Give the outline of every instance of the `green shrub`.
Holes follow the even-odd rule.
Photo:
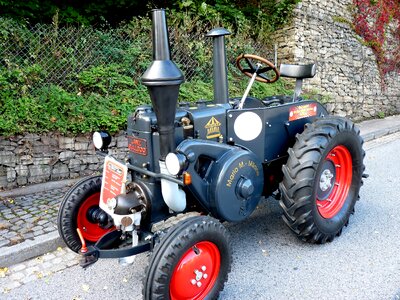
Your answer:
[[[29,132],[34,133],[53,131],[64,133],[82,133],[100,129],[105,129],[114,132],[125,128],[127,116],[139,105],[150,102],[147,90],[140,82],[140,77],[152,61],[151,38],[151,24],[149,18],[135,18],[115,29],[108,28],[100,30],[90,27],[60,27],[58,23],[58,13],[53,19],[53,25],[37,25],[32,29],[23,23],[17,23],[9,19],[0,18],[0,50],[3,55],[0,62],[0,135],[7,136]],[[186,81],[181,87],[179,100],[192,102],[201,99],[213,100],[212,67],[212,46],[211,39],[204,39],[204,33],[216,26],[224,26],[233,32],[226,40],[229,77],[229,96],[234,97],[241,97],[248,83],[249,79],[238,72],[234,65],[235,59],[240,53],[253,53],[268,57],[269,51],[264,39],[254,30],[255,26],[248,16],[257,13],[241,2],[233,6],[224,0],[219,0],[214,7],[202,1],[182,1],[173,6],[167,17],[171,28],[171,51],[174,59],[185,75]],[[269,85],[256,83],[251,91],[251,95],[262,98],[269,95],[292,93],[284,81]],[[256,42],[251,38],[258,35],[260,39]],[[295,3],[295,0],[288,0],[284,3]]]

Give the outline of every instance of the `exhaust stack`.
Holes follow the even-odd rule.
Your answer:
[[[179,92],[180,84],[184,82],[184,77],[181,71],[171,59],[166,18],[164,9],[156,9],[151,11],[152,17],[152,29],[153,51],[153,61],[142,77],[142,82],[148,89],[157,120],[160,142],[160,160],[164,161],[167,154],[175,149],[176,145],[174,135],[174,123],[177,101]]]
[[[230,35],[230,32],[224,28],[216,28],[209,31],[206,35],[206,37],[213,37],[213,76],[214,98],[214,103],[219,104],[223,104],[228,103],[228,90],[227,69],[226,58],[225,39],[225,35]]]

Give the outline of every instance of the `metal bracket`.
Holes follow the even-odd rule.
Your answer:
[[[130,256],[149,251],[153,248],[154,244],[154,236],[148,238],[144,241],[140,241],[137,246],[130,246],[122,248],[111,248],[119,241],[122,234],[122,230],[115,230],[108,233],[101,237],[95,245],[88,247],[88,251],[80,254],[84,257],[80,260],[80,266],[85,268],[95,263],[100,258],[117,258]]]

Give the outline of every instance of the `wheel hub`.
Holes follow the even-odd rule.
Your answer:
[[[194,270],[195,278],[190,281],[192,285],[195,285],[200,288],[202,285],[202,279],[206,279],[208,278],[208,274],[206,272],[206,266],[202,266],[201,269],[203,271],[200,271],[196,269]]]
[[[170,292],[171,300],[186,299],[203,299],[210,291],[216,282],[220,269],[220,265],[221,257],[218,249],[214,243],[206,241],[202,241],[195,245],[186,252],[176,266],[171,279],[170,288]]]
[[[334,163],[330,160],[325,160],[323,163],[322,170],[317,188],[317,199],[321,201],[323,200],[327,200],[332,191],[336,177],[336,169]]]
[[[332,173],[329,169],[325,169],[322,173],[320,179],[320,189],[325,192],[326,191],[332,186],[332,179],[334,175]]]
[[[342,208],[346,200],[352,181],[352,157],[348,149],[342,145],[338,145],[330,151],[323,162],[321,175],[317,186],[316,203],[318,211],[323,218],[332,218],[337,215]]]

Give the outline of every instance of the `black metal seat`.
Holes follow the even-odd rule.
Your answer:
[[[315,63],[313,64],[304,65],[286,64],[281,64],[280,67],[280,76],[283,77],[294,78],[299,79],[312,78],[315,76],[316,72],[316,65]]]
[[[316,72],[316,65],[315,63],[313,64],[303,65],[285,64],[281,64],[280,67],[280,76],[283,77],[294,78],[296,79],[296,83],[293,98],[292,96],[292,101],[296,101],[300,100],[299,96],[300,96],[302,88],[302,85],[303,79],[309,78],[313,78],[315,76]]]

